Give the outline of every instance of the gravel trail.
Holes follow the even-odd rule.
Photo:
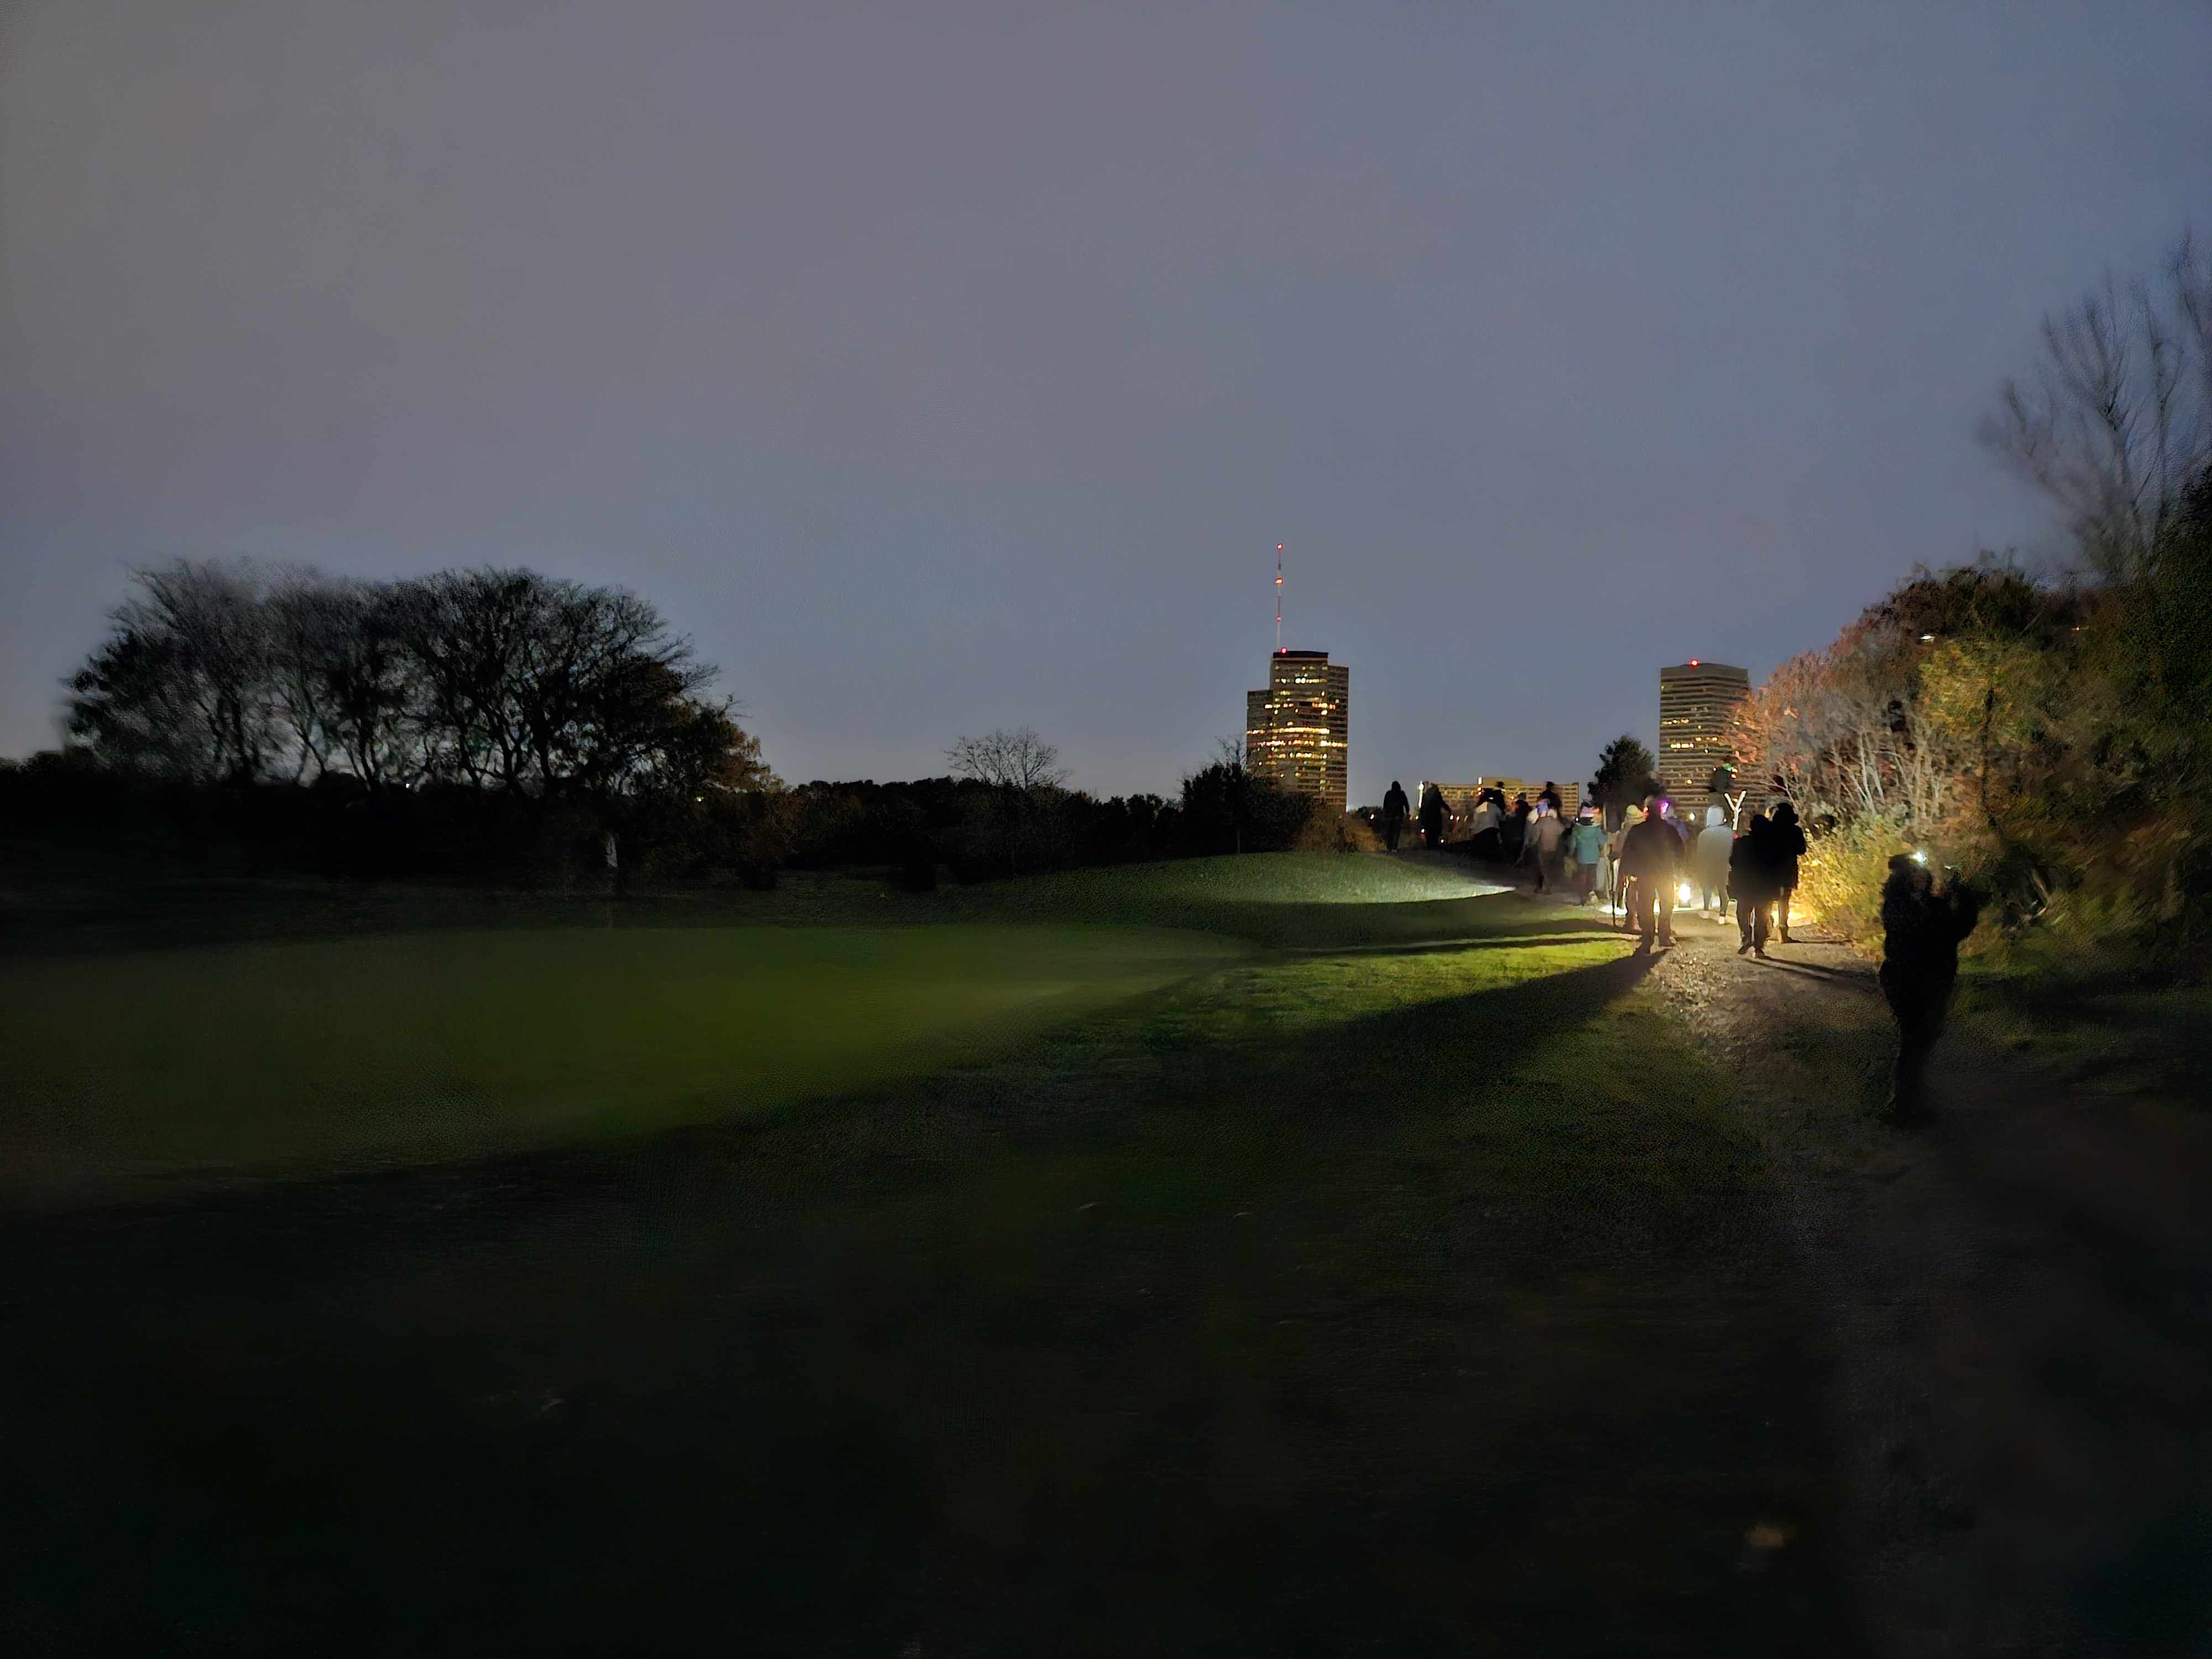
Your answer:
[[[1856,1573],[1867,1627],[1880,1652],[1903,1656],[2212,1653],[2212,1125],[2201,1109],[2145,1097],[2085,1093],[1954,1022],[1930,1074],[1938,1120],[1929,1130],[1899,1132],[1876,1121],[1893,1039],[1871,967],[1837,945],[1776,945],[1770,963],[1736,956],[1734,930],[1692,918],[1656,973],[1666,1002],[1739,1081],[1739,1102],[1767,1148],[1791,1239],[1827,1343],[1832,1426],[1855,1522]]]

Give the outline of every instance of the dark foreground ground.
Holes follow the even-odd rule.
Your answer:
[[[1009,1653],[1848,1653],[1863,1646],[1815,1319],[1758,1138],[1618,939],[1513,898],[1316,908],[1304,922],[1247,928],[1266,950],[977,1062],[732,1124],[521,1156],[14,1216],[0,1234],[0,1639],[8,1651]]]
[[[1929,1129],[1900,1133],[1869,1115],[1884,1092],[1891,1030],[1869,966],[1838,946],[1778,947],[1771,964],[1740,959],[1720,929],[1695,926],[1656,975],[1671,1010],[1737,1080],[1739,1109],[1761,1139],[1786,1203],[1806,1296],[1820,1328],[1856,1590],[1875,1650],[1900,1656],[2212,1654],[2212,1107],[2197,1060],[2206,1035],[2200,993],[2122,993],[2111,986],[2051,1000],[1973,981],[1931,1075],[1942,1111]]]
[[[1887,1030],[1865,964],[1816,943],[1742,961],[1725,930],[1692,919],[1656,963],[1583,915],[1509,896],[1425,896],[1414,864],[1250,860],[902,900],[872,888],[799,890],[736,910],[490,904],[447,917],[434,895],[328,898],[37,920],[6,945],[17,966],[232,940],[446,927],[1179,925],[1220,943],[1188,976],[1010,1036],[963,1061],[707,1126],[372,1172],[162,1176],[0,1215],[0,1651],[470,1652],[2179,1655],[2212,1653],[2212,1128],[2196,1072],[2203,1022],[2191,993],[2049,1006],[1992,984],[1939,1054],[1937,1125],[1907,1135],[1875,1122]]]

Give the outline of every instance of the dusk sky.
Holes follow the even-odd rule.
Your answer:
[[[1913,567],[2050,544],[2042,507],[1976,440],[2002,379],[2032,362],[2038,319],[2113,269],[2150,270],[2184,228],[2212,231],[2212,5],[1758,6],[658,4],[59,2],[0,13],[0,754],[52,745],[62,678],[95,642],[132,567],[182,554],[302,562],[363,576],[506,563],[633,587],[696,638],[785,779],[930,775],[959,734],[1031,723],[1093,792],[1166,791],[1237,728],[1272,646],[1274,545],[1288,544],[1287,642],[1351,665],[1352,799],[1375,801],[1392,777],[1585,776],[1611,735],[1655,736],[1657,666],[1697,656],[1766,670],[1819,644]]]

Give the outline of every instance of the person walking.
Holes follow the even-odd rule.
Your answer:
[[[1681,840],[1658,811],[1656,801],[1649,802],[1643,819],[1623,834],[1620,869],[1629,887],[1629,908],[1639,936],[1637,954],[1649,953],[1656,942],[1662,948],[1672,947],[1672,915],[1683,849]]]
[[[1505,817],[1502,827],[1504,850],[1509,860],[1517,863],[1526,848],[1526,833],[1532,810],[1524,792],[1517,793]]]
[[[1501,825],[1503,819],[1502,798],[1494,789],[1484,789],[1480,793],[1470,820],[1470,836],[1473,856],[1486,862],[1498,862],[1501,856]]]
[[[1726,920],[1729,865],[1735,837],[1728,826],[1724,809],[1718,805],[1707,806],[1705,826],[1692,846],[1692,878],[1698,889],[1703,908]]]
[[[1534,892],[1558,891],[1562,883],[1563,853],[1566,833],[1561,817],[1547,805],[1540,805],[1529,822],[1528,857],[1535,873]]]
[[[1790,929],[1790,903],[1799,880],[1799,861],[1808,850],[1808,842],[1793,804],[1784,799],[1774,808],[1769,821],[1776,879],[1776,908],[1777,929],[1781,943],[1793,943]]]
[[[1940,892],[1918,854],[1892,856],[1882,896],[1881,915],[1885,930],[1884,955],[1878,978],[1899,1027],[1899,1044],[1888,1112],[1893,1121],[1902,1123],[1923,1121],[1927,1114],[1923,1081],[1927,1062],[1942,1033],[1955,989],[1959,945],[1973,931],[1984,901],[1981,894],[1955,878]]]
[[[1443,844],[1447,811],[1441,791],[1431,782],[1425,789],[1419,809],[1419,822],[1424,844],[1431,849],[1441,848]]]
[[[1606,855],[1607,838],[1588,807],[1582,809],[1568,837],[1568,852],[1574,866],[1574,883],[1577,903],[1587,904],[1601,890],[1602,874],[1601,863]]]
[[[1608,861],[1610,881],[1611,908],[1619,924],[1626,902],[1628,883],[1622,865],[1624,846],[1628,831],[1643,820],[1644,814],[1639,807],[1630,805],[1623,809],[1621,825],[1608,836]]]
[[[1771,838],[1771,826],[1763,812],[1755,811],[1731,847],[1729,867],[1729,890],[1736,902],[1740,936],[1739,955],[1752,953],[1762,960],[1767,959],[1765,945],[1770,935],[1771,907],[1774,895],[1774,865]]]
[[[1385,795],[1382,805],[1382,823],[1386,850],[1395,853],[1397,849],[1409,810],[1409,799],[1399,781],[1394,780]]]

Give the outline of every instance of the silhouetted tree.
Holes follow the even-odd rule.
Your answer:
[[[1632,735],[1625,733],[1606,744],[1592,781],[1592,795],[1610,822],[1617,822],[1620,811],[1659,792],[1660,787],[1651,751]]]
[[[116,611],[112,635],[71,680],[70,729],[105,759],[148,772],[194,781],[246,781],[263,776],[280,744],[272,674],[272,639],[260,573],[247,564],[183,561],[137,575],[137,592]]]
[[[2043,361],[2026,382],[2007,382],[1998,414],[1985,424],[1984,436],[2052,497],[2091,570],[2109,580],[2137,580],[2153,574],[2193,487],[2212,467],[2212,267],[2185,235],[2171,254],[2161,282],[2112,277],[2071,307],[2045,319]]]
[[[1318,806],[1312,798],[1285,788],[1273,779],[1253,773],[1243,763],[1241,746],[1224,739],[1219,760],[1183,779],[1178,825],[1183,852],[1194,855],[1289,850],[1297,844]]]
[[[309,782],[342,775],[374,787],[450,782],[529,798],[618,798],[659,791],[702,794],[702,777],[758,763],[757,750],[729,721],[728,708],[698,696],[714,673],[642,599],[520,569],[455,571],[388,586],[331,580],[313,572],[182,561],[137,575],[137,592],[116,611],[112,633],[71,682],[71,728],[106,764],[189,781]]]
[[[1033,727],[998,728],[981,738],[962,737],[945,752],[953,775],[995,787],[1023,791],[1056,787],[1064,782],[1067,772],[1058,765],[1058,750],[1043,741]]]
[[[945,752],[955,776],[990,788],[994,793],[1000,836],[1009,875],[1019,874],[1019,852],[1033,811],[1060,788],[1067,774],[1058,764],[1058,751],[1030,726],[1000,728],[979,738],[962,736]]]

